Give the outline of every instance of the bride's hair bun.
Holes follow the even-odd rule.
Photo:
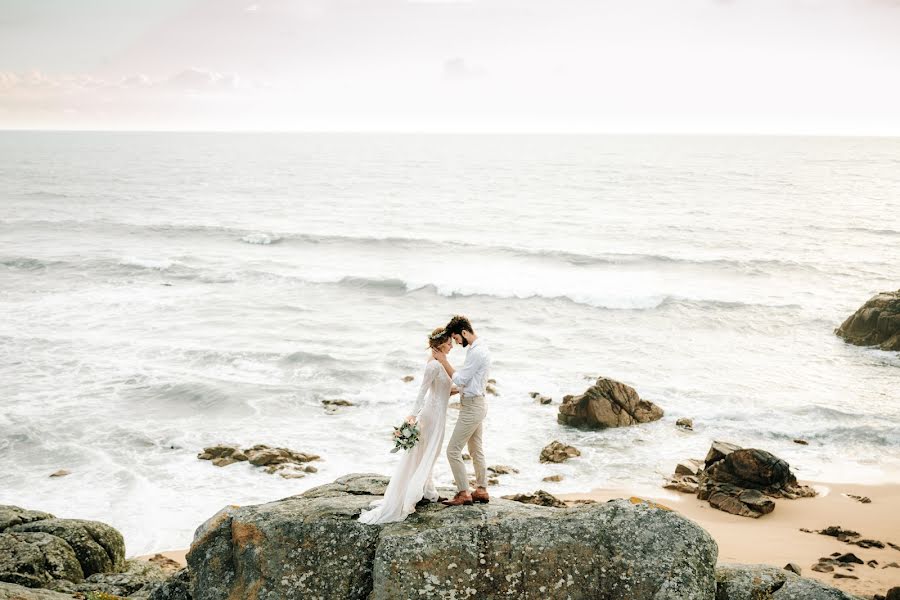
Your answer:
[[[436,348],[438,347],[450,339],[450,334],[444,327],[439,327],[432,331],[432,332],[429,336],[429,348]]]

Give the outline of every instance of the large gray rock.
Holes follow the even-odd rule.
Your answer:
[[[44,519],[54,518],[54,515],[46,512],[24,509],[17,506],[7,505],[0,505],[0,532],[12,526]]]
[[[577,396],[565,396],[559,408],[558,421],[563,424],[588,428],[604,428],[625,426],[658,420],[664,415],[663,410],[653,403],[642,399],[632,387],[611,379],[601,377],[582,394]]]
[[[4,532],[40,532],[47,533],[62,539],[74,550],[83,571],[85,577],[97,573],[122,571],[125,567],[125,548],[123,535],[114,528],[102,522],[78,519],[69,519],[49,518],[18,524],[7,528]]]
[[[147,598],[152,590],[167,580],[170,575],[161,565],[139,559],[127,559],[124,572],[108,573],[96,573],[86,578],[81,583],[74,583],[65,579],[56,579],[43,587],[51,590],[73,594],[79,592],[83,594],[90,592],[109,594],[115,596],[134,598]]]
[[[625,600],[713,600],[717,545],[703,529],[673,512],[624,500],[563,510],[496,499],[485,505],[452,508],[432,503],[401,522],[381,526],[358,523],[357,516],[385,487],[387,478],[371,475],[351,475],[303,494],[256,506],[226,507],[198,528],[186,560],[193,575],[191,590],[194,600],[293,598],[355,598],[375,600],[393,598],[617,598]]]
[[[7,582],[29,587],[41,587],[55,579],[63,578],[78,582],[84,578],[82,568],[74,551],[65,541],[48,533],[36,532],[6,532],[0,533],[0,581]]]
[[[173,576],[162,584],[153,589],[149,596],[149,600],[192,600],[191,591],[191,574],[189,569],[185,567],[176,572]]]
[[[9,583],[0,582],[0,600],[72,600],[73,595],[42,589],[35,589]]]
[[[864,346],[878,346],[881,350],[900,351],[900,290],[893,292],[883,292],[873,297],[852,315],[846,319],[842,325],[835,330],[835,334],[852,344]]]
[[[716,570],[717,587],[716,592],[716,600],[856,600],[856,597],[812,579],[804,578],[780,568],[764,565],[727,564],[719,566]]]

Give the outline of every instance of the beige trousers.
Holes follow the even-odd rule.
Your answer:
[[[460,413],[447,447],[446,453],[458,491],[467,491],[469,487],[465,466],[462,456],[462,450],[466,443],[474,465],[477,487],[486,487],[487,482],[485,461],[482,444],[482,423],[486,415],[487,408],[484,396],[461,396],[460,401],[461,406]]]

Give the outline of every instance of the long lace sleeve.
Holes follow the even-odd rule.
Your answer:
[[[414,405],[410,414],[418,418],[426,404],[425,399],[438,371],[438,368],[441,368],[437,361],[430,361],[426,366],[423,376],[423,379]]]

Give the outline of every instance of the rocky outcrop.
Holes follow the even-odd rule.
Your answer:
[[[96,573],[119,572],[123,570],[125,565],[125,548],[123,536],[115,529],[104,523],[86,520],[49,518],[16,525],[7,528],[3,533],[8,534],[31,532],[48,534],[64,541],[73,551],[83,572],[83,576],[87,577]]]
[[[632,387],[608,378],[601,377],[582,394],[577,396],[565,396],[559,408],[558,421],[563,424],[579,427],[592,428],[602,428],[617,427],[649,422],[662,418],[664,410],[651,402],[641,399]]]
[[[170,577],[169,573],[158,564],[136,559],[126,560],[124,572],[115,573],[97,573],[85,578],[83,582],[76,583],[63,579],[58,579],[43,587],[56,591],[72,594],[80,593],[85,594],[89,592],[108,594],[116,597],[147,598],[152,590],[163,583]]]
[[[156,587],[148,596],[148,600],[192,600],[191,589],[191,581],[190,570],[185,567],[176,572],[173,576],[162,584]]]
[[[812,497],[817,494],[812,488],[799,484],[788,463],[764,450],[749,448],[737,448],[724,453],[721,449],[725,446],[715,442],[706,459],[704,468],[700,475],[700,488],[701,496],[717,486],[730,485],[743,489],[757,490],[771,497],[793,499],[803,497]]]
[[[900,351],[900,290],[893,292],[883,292],[873,297],[852,315],[844,321],[842,325],[835,330],[835,334],[852,344],[863,346],[878,346],[881,350]]]
[[[56,579],[64,578],[73,581],[82,581],[84,577],[83,570],[73,549],[63,540],[47,533],[32,532],[14,533],[1,532],[0,537],[0,580],[29,587],[41,587]]]
[[[731,564],[719,566],[716,570],[717,586],[715,600],[856,600],[856,597],[812,579],[804,578],[786,570],[764,565],[750,565]]]
[[[71,598],[75,595],[82,597],[89,592],[110,594],[110,597],[149,598],[150,592],[171,577],[172,568],[160,561],[125,560],[124,538],[116,529],[102,522],[78,519],[64,519],[45,512],[29,510],[14,506],[0,506],[0,581],[10,585],[0,584],[0,599],[39,600],[60,597]]]
[[[553,441],[542,449],[539,459],[541,463],[560,463],[574,457],[580,456],[581,452],[573,446],[566,445],[558,441]]]
[[[65,594],[49,590],[28,588],[15,584],[0,582],[0,600],[72,600],[73,596],[70,594]]]
[[[0,507],[0,580],[30,587],[45,587],[59,579],[77,583],[96,573],[123,571],[125,564],[125,549],[123,537],[117,530],[101,522],[76,519],[60,519],[49,513],[5,505]]]
[[[530,494],[518,494],[502,496],[502,498],[523,503],[558,508],[566,508],[566,503],[546,491],[538,490]]]
[[[774,499],[785,498],[791,499],[815,496],[815,491],[807,486],[800,485],[786,462],[763,450],[755,449],[743,449],[733,444],[714,441],[704,461],[689,459],[678,463],[673,476],[664,484],[665,488],[698,495],[700,499],[708,501],[715,508],[737,515],[756,518],[773,511],[775,507]]]
[[[304,477],[306,473],[318,472],[316,468],[305,463],[321,459],[318,455],[295,451],[288,448],[273,447],[263,444],[258,444],[242,450],[236,445],[221,444],[205,448],[197,455],[200,460],[210,460],[215,466],[222,467],[239,462],[246,461],[255,466],[264,468],[267,473],[278,473],[281,477],[291,479]]]
[[[358,523],[357,516],[385,487],[387,479],[376,475],[348,475],[331,484],[274,502],[254,506],[225,508],[199,527],[186,559],[193,574],[192,593],[195,600],[286,598],[366,598],[373,600],[392,598],[627,598],[631,600],[711,600],[715,593],[716,544],[704,530],[676,513],[622,500],[567,509],[555,509],[496,499],[485,505],[454,507],[431,504],[401,522],[379,526]]]

